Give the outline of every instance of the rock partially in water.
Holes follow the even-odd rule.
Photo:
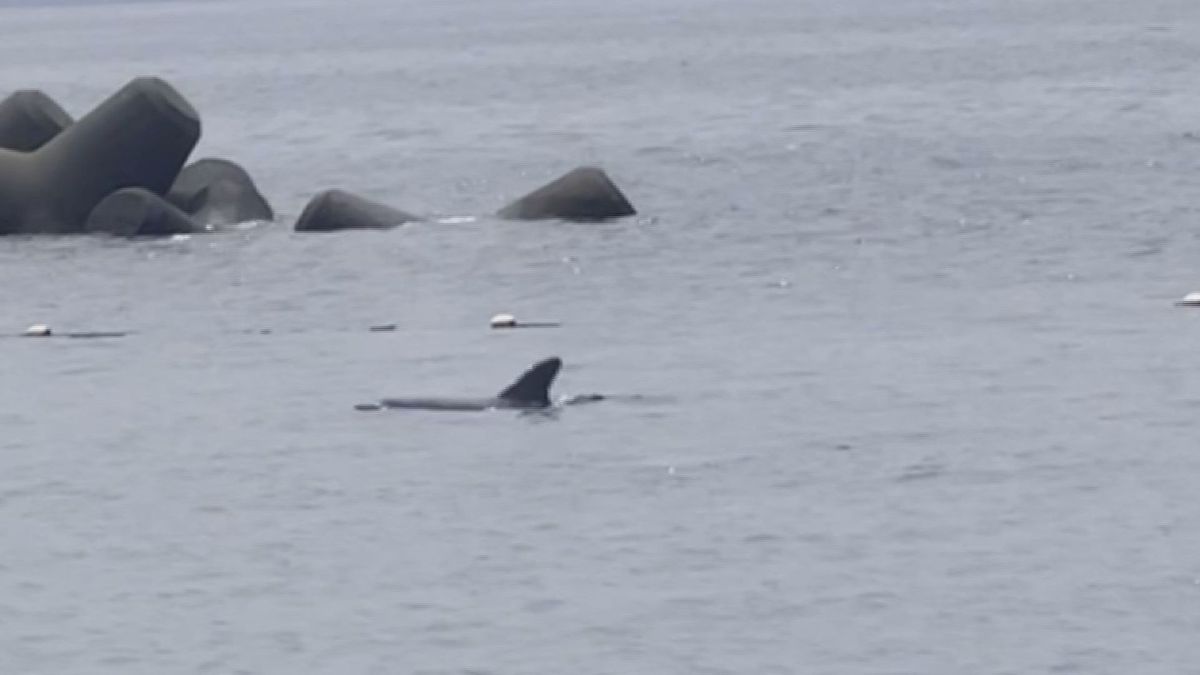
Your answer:
[[[199,224],[210,227],[222,227],[252,221],[268,221],[274,218],[273,209],[259,190],[246,170],[232,161],[216,158],[204,158],[190,164],[183,168],[167,195],[167,200],[192,217]]]
[[[199,115],[178,92],[160,78],[136,78],[85,116],[31,154],[0,149],[0,233],[55,234],[82,232],[90,213],[105,197],[122,188],[140,187],[156,194],[166,193],[201,135]]]
[[[133,237],[154,236],[169,236],[203,231],[203,227],[182,211],[161,197],[143,188],[126,188],[112,193],[97,205],[86,221],[85,230],[92,233],[104,233],[119,236]]]
[[[294,230],[298,232],[327,232],[351,229],[389,229],[405,223],[419,221],[420,217],[339,189],[331,189],[320,193],[312,198],[295,224]]]
[[[635,215],[636,210],[603,170],[596,167],[579,167],[552,182],[519,199],[500,210],[497,215],[503,218],[521,220],[556,219],[575,221],[596,221]]]

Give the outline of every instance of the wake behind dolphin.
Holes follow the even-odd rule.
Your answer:
[[[535,364],[514,382],[495,396],[482,398],[385,398],[376,403],[357,404],[355,409],[365,411],[375,411],[387,408],[447,411],[481,411],[493,409],[514,409],[531,410],[544,409],[551,406],[549,390],[563,363],[559,357],[550,357]]]

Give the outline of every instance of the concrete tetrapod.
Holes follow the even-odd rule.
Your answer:
[[[208,227],[219,227],[251,221],[262,220],[268,221],[274,219],[274,212],[245,169],[230,160],[214,158],[204,158],[185,166],[167,194],[167,200],[189,215],[200,225]]]
[[[339,189],[331,189],[320,193],[312,198],[295,224],[294,230],[298,232],[325,232],[349,229],[389,229],[407,222],[420,221],[419,217]]]
[[[595,167],[579,167],[550,183],[519,199],[500,210],[497,215],[503,218],[521,220],[558,219],[577,221],[593,221],[635,215],[635,209],[602,169]]]
[[[54,100],[39,90],[18,90],[0,102],[0,148],[24,152],[30,152],[37,149],[72,124],[73,120]]]
[[[0,234],[15,233],[55,234],[81,231],[89,214],[100,201],[113,192],[124,187],[141,187],[157,194],[164,194],[174,181],[200,136],[200,119],[193,107],[166,82],[156,78],[134,79],[84,117],[31,154],[0,149]]]
[[[203,231],[203,227],[178,208],[158,195],[143,188],[125,188],[112,193],[102,200],[90,214],[85,224],[85,232],[104,233],[120,236],[166,236]]]

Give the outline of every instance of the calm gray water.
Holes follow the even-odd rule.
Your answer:
[[[220,236],[138,243],[81,238],[0,240],[0,329],[11,334],[39,321],[61,330],[132,330],[118,340],[0,339],[0,674],[292,673],[475,675],[1200,673],[1200,512],[1197,508],[1200,314],[1171,304],[1200,285],[1200,7],[1192,0],[616,0],[246,1],[8,4],[0,9],[0,91],[40,86],[78,116],[135,75],[163,75],[202,111],[206,133],[197,152],[243,162],[281,213],[279,223]],[[556,392],[629,395],[544,416],[354,412],[353,403],[389,395],[488,395],[551,353],[567,361]],[[584,162],[604,165],[641,211],[640,217],[603,225],[498,222],[485,214],[569,168]],[[289,226],[311,193],[341,186],[436,219],[392,231],[295,236]],[[492,333],[485,322],[496,311],[564,323],[561,329]],[[368,333],[368,325],[396,322],[396,333]]]

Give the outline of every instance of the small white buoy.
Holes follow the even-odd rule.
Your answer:
[[[1200,292],[1193,292],[1188,294],[1174,304],[1179,306],[1200,306]]]
[[[30,326],[24,331],[23,336],[28,337],[47,337],[52,335],[52,332],[49,326],[42,324],[36,324]]]
[[[476,221],[476,217],[472,216],[451,216],[437,219],[435,222],[442,224],[458,224],[471,223]]]
[[[491,318],[490,323],[491,328],[495,329],[500,328],[512,328],[517,326],[517,322],[515,318],[512,314],[502,313],[496,315]]]

